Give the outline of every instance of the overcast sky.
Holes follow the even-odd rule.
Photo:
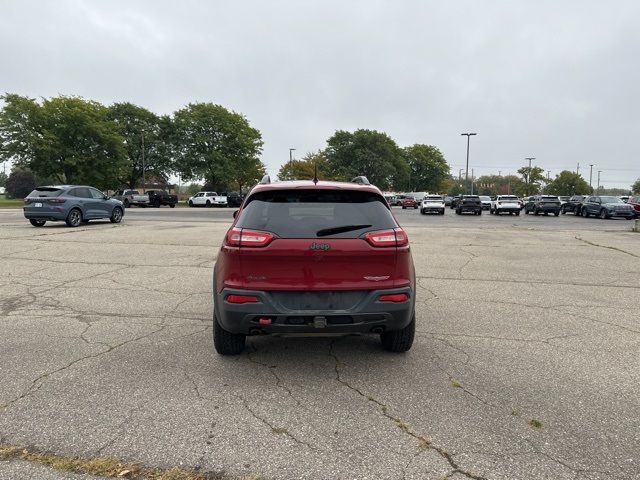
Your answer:
[[[478,1],[373,1],[164,1],[0,0],[0,90],[37,97],[71,94],[104,102],[131,101],[159,113],[170,113],[192,101],[214,102],[244,114],[264,138],[263,160],[273,175],[288,157],[288,148],[297,148],[296,156],[322,148],[336,129],[370,128],[387,132],[402,146],[423,142],[440,147],[455,173],[465,164],[466,141],[460,132],[479,132],[471,141],[470,165],[477,174],[515,172],[529,155],[537,158],[533,162],[554,174],[579,165],[588,182],[588,164],[601,171],[602,185],[628,187],[640,174],[637,134],[640,130],[640,1],[615,1]]]

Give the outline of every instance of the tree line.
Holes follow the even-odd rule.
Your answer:
[[[6,94],[0,98],[4,104],[0,112],[0,159],[14,161],[14,170],[33,173],[39,183],[88,184],[104,190],[123,187],[135,188],[140,185],[143,178],[167,181],[170,175],[176,174],[185,180],[204,181],[211,189],[230,190],[241,190],[253,184],[265,174],[265,166],[260,159],[263,144],[260,132],[251,126],[243,115],[212,103],[191,103],[169,115],[158,115],[145,108],[126,102],[105,106],[98,102],[72,96],[61,96],[39,100],[14,94]]]

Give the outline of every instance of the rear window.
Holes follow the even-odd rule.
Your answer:
[[[497,200],[508,201],[518,201],[518,198],[515,196],[501,196],[497,198],[499,199]]]
[[[62,191],[62,189],[55,188],[51,187],[39,187],[32,191],[27,197],[57,197]]]
[[[442,197],[438,196],[428,196],[424,198],[424,200],[431,201],[442,201]]]
[[[559,200],[558,197],[554,196],[543,196],[542,195],[541,200],[546,201],[557,201]]]
[[[357,238],[365,232],[393,228],[397,226],[383,197],[371,192],[340,190],[315,190],[294,189],[290,190],[275,190],[259,192],[249,198],[235,226],[271,232],[283,238]],[[332,229],[336,229],[336,233],[330,233]],[[346,231],[336,227],[345,227]]]
[[[462,197],[464,198],[462,199],[478,200],[480,199],[479,196],[466,195]]]

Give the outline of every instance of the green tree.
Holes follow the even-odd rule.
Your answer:
[[[393,140],[387,134],[373,130],[360,129],[353,132],[339,130],[328,139],[325,154],[327,158],[327,174],[329,178],[345,181],[350,181],[354,176],[365,175],[371,183],[384,190],[394,187],[398,188],[405,179],[408,172],[402,151]]]
[[[450,174],[450,168],[440,150],[434,146],[422,144],[415,144],[415,145],[403,148],[404,156],[409,167],[410,176],[409,179],[409,190],[416,191],[439,192]]]
[[[311,152],[306,154],[302,159],[289,161],[282,165],[278,173],[278,179],[283,180],[308,180],[313,179],[317,166],[318,179],[323,180],[328,179],[325,173],[327,169],[327,159],[323,151],[319,150],[318,152]]]
[[[151,173],[156,177],[167,178],[172,170],[172,160],[170,147],[171,131],[171,119],[167,117],[160,117],[146,109],[128,102],[123,103],[116,103],[108,107],[107,118],[115,124],[124,144],[125,160],[119,179],[121,183],[133,189],[139,185],[144,173],[147,179]]]
[[[591,193],[592,190],[582,176],[572,171],[564,170],[551,181],[545,188],[545,193],[553,195],[578,195]]]
[[[640,178],[638,178],[634,184],[631,187],[632,192],[636,194],[640,193]]]
[[[480,195],[509,195],[524,190],[524,183],[520,178],[514,175],[508,175],[504,176],[500,175],[482,175],[476,180],[475,191]]]
[[[14,158],[16,166],[30,169],[36,176],[50,178],[61,183],[93,185],[101,189],[113,188],[124,166],[124,149],[122,140],[114,124],[107,119],[107,108],[96,102],[88,101],[78,97],[61,96],[43,100],[42,104],[38,104],[35,100],[13,94],[8,94],[2,97],[5,103],[0,116],[0,141],[3,155]]]
[[[36,181],[35,177],[31,171],[15,168],[8,177],[6,183],[6,194],[8,198],[14,198],[21,199],[26,197],[36,186]]]
[[[522,166],[517,172],[521,175],[523,184],[522,185],[522,190],[518,194],[525,195],[531,195],[541,191],[542,184],[546,182],[546,178],[544,175],[544,169],[536,166],[530,167]]]
[[[257,181],[266,168],[259,159],[263,144],[260,132],[249,124],[245,117],[238,113],[230,111],[221,106],[210,103],[193,103],[174,113],[173,122],[173,140],[177,171],[186,179],[204,179],[206,184],[213,185],[220,191],[225,190],[232,185],[241,188]]]

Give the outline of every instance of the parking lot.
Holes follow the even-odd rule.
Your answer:
[[[113,457],[151,467],[195,470],[210,478],[233,479],[637,479],[640,475],[640,234],[631,233],[632,222],[563,216],[457,216],[448,208],[444,216],[424,216],[413,210],[393,210],[410,237],[418,282],[417,338],[412,350],[403,356],[384,352],[375,337],[290,338],[250,337],[248,350],[240,357],[222,358],[213,352],[211,325],[211,278],[217,250],[231,219],[231,209],[128,209],[121,225],[98,221],[72,230],[62,223],[32,228],[18,210],[0,210],[0,445],[26,447],[64,457]],[[0,478],[93,478],[53,470],[22,460],[0,461]]]

